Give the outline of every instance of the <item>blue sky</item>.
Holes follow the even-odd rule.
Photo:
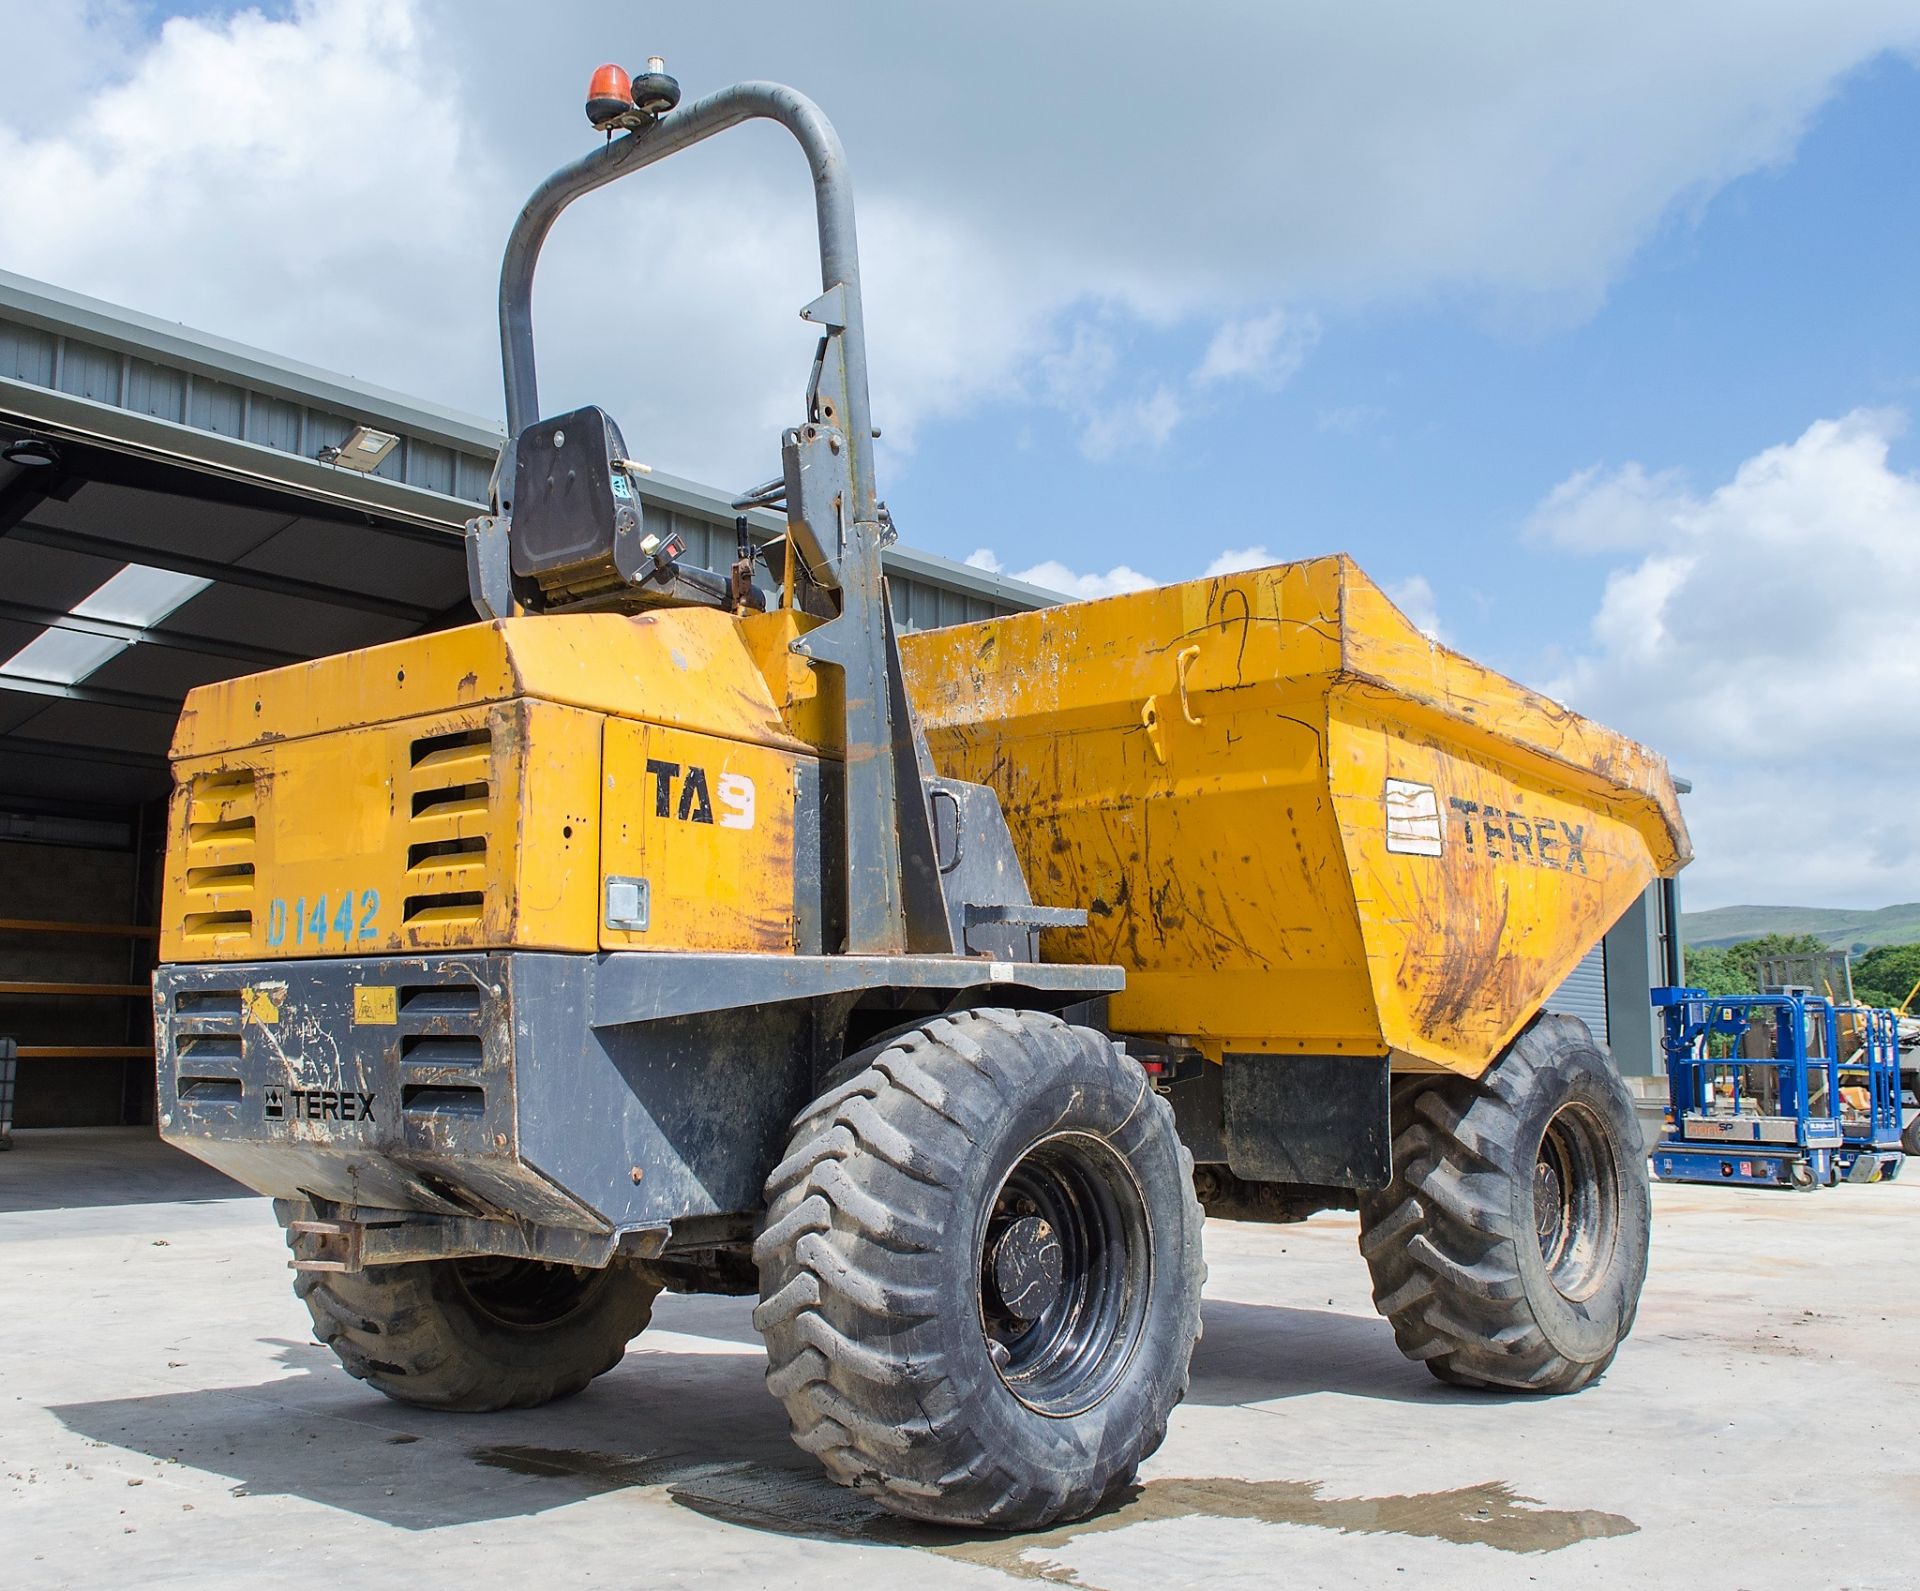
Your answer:
[[[590,143],[579,100],[593,64],[663,52],[692,95],[748,75],[792,81],[826,106],[844,136],[858,187],[883,491],[910,542],[1087,592],[1198,575],[1215,564],[1347,550],[1439,638],[1658,748],[1695,783],[1689,900],[1871,906],[1919,899],[1920,481],[1910,420],[1920,416],[1919,6],[1912,0],[1617,0],[1616,5],[1224,0],[1170,14],[1159,0],[971,0],[964,8],[837,0],[811,12],[774,0],[638,8],[611,0],[547,0],[533,29],[519,0],[282,0],[272,5],[13,4],[0,72],[0,266],[489,417],[500,412],[493,300],[500,243],[527,190]],[[663,469],[737,488],[771,474],[779,428],[795,420],[812,338],[794,312],[813,295],[810,206],[792,151],[765,129],[739,133],[575,208],[553,233],[535,293],[545,408],[605,403],[638,453]]]
[[[1282,558],[1346,549],[1384,584],[1422,575],[1431,583],[1447,640],[1531,681],[1548,677],[1591,616],[1606,559],[1544,552],[1523,533],[1530,514],[1556,484],[1586,467],[1637,461],[1710,483],[1819,418],[1866,406],[1920,406],[1920,192],[1913,157],[1920,144],[1920,69],[1904,57],[1882,56],[1849,76],[1787,162],[1748,175],[1668,216],[1591,313],[1576,305],[1538,315],[1489,295],[1455,290],[1361,312],[1320,311],[1321,337],[1286,388],[1222,404],[1177,445],[1123,466],[1079,454],[1070,418],[1042,405],[1009,407],[928,431],[891,495],[915,540],[957,558],[989,543],[1012,565],[1022,545],[1081,570],[1126,563],[1165,579],[1196,573],[1195,552],[1260,543]],[[1186,328],[1130,341],[1142,388],[1197,361],[1206,338]],[[981,524],[1012,509],[1020,528],[1002,533]],[[1912,439],[1900,439],[1893,462],[1910,468]]]

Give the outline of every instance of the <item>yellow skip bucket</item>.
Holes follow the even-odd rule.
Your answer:
[[[1088,908],[1087,927],[1045,933],[1046,960],[1120,963],[1129,977],[1109,1013],[1118,1031],[1185,1039],[1216,1060],[1226,1052],[1393,1055],[1396,1067],[1479,1073],[1657,875],[1672,875],[1692,854],[1664,759],[1428,639],[1343,555],[1021,614],[902,638],[907,683],[940,772],[997,790],[1038,903]]]

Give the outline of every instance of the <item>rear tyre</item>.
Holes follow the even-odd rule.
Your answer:
[[[374,1266],[357,1273],[299,1273],[294,1288],[312,1316],[316,1338],[334,1351],[346,1371],[399,1402],[467,1413],[536,1406],[576,1394],[622,1359],[627,1343],[647,1326],[658,1287],[620,1266],[599,1270],[523,1260],[479,1258]]]
[[[1920,1156],[1920,1111],[1916,1111],[1913,1117],[1907,1121],[1901,1137],[1901,1145],[1904,1153],[1911,1156]]]
[[[1034,1528],[1089,1512],[1162,1442],[1171,1410],[1184,1395],[1199,1322],[1202,1212],[1193,1191],[1191,1159],[1142,1069],[1099,1034],[1039,1013],[983,1009],[936,1020],[893,1040],[859,1073],[808,1107],[768,1185],[768,1218],[755,1248],[763,1298],[754,1315],[769,1350],[768,1388],[785,1404],[794,1438],[836,1478],[906,1517],[1007,1529]]]
[[[1376,1306],[1391,1323],[1400,1349],[1448,1384],[1553,1393],[1574,1392],[1602,1375],[1633,1324],[1647,1263],[1650,1208],[1642,1140],[1630,1097],[1603,1050],[1578,1019],[1550,1014],[1539,1018],[1482,1078],[1411,1078],[1395,1086],[1392,1181],[1360,1201],[1362,1250],[1372,1274]]]

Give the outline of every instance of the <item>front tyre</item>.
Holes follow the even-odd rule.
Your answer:
[[[316,1338],[333,1350],[347,1372],[398,1402],[471,1413],[536,1406],[575,1394],[620,1361],[628,1343],[647,1326],[658,1288],[621,1265],[599,1270],[525,1260],[473,1258],[374,1266],[355,1273],[299,1273],[294,1288],[311,1313]]]
[[[1396,1084],[1393,1103],[1393,1176],[1386,1189],[1361,1197],[1361,1247],[1372,1274],[1376,1306],[1392,1325],[1401,1351],[1450,1384],[1552,1393],[1576,1391],[1602,1374],[1633,1324],[1647,1264],[1650,1212],[1645,1157],[1631,1099],[1606,1054],[1581,1021],[1547,1014],[1536,1020],[1481,1079],[1413,1077]]]
[[[1193,1192],[1191,1160],[1140,1067],[1099,1034],[1039,1013],[984,1009],[939,1019],[890,1041],[864,1070],[814,1103],[797,1123],[786,1158],[769,1179],[767,1223],[755,1248],[763,1298],[754,1315],[769,1350],[768,1388],[785,1404],[795,1439],[837,1479],[907,1517],[1020,1530],[1086,1514],[1162,1442],[1171,1410],[1184,1394],[1199,1319],[1202,1213]]]

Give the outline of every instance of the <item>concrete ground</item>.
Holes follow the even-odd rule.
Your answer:
[[[309,1335],[269,1207],[137,1133],[22,1133],[0,1166],[0,1571],[7,1586],[603,1585],[969,1587],[1032,1580],[1100,1588],[1465,1586],[1899,1587],[1920,1585],[1920,1379],[1913,1256],[1920,1182],[1809,1194],[1657,1187],[1654,1262],[1636,1332],[1605,1381],[1576,1397],[1535,1401],[1451,1391],[1400,1357],[1371,1307],[1352,1216],[1327,1215],[1287,1229],[1209,1223],[1209,1301],[1190,1394],[1134,1498],[1103,1517],[1024,1538],[976,1538],[901,1526],[825,1480],[788,1442],[744,1301],[667,1298],[623,1365],[577,1399],[543,1410],[483,1417],[435,1415],[393,1405],[347,1377]]]

